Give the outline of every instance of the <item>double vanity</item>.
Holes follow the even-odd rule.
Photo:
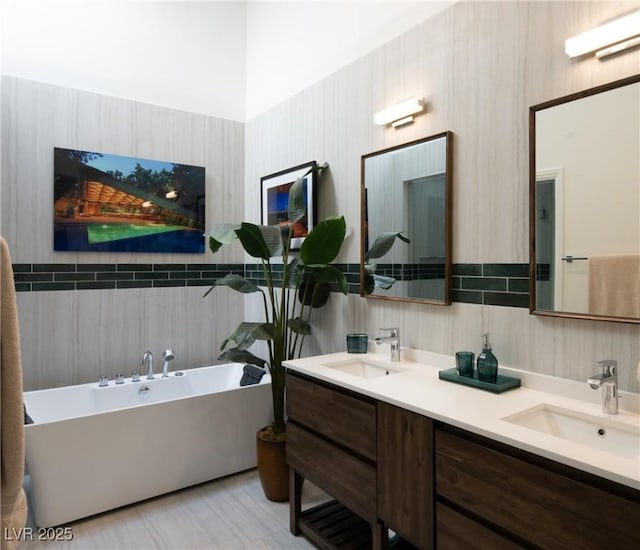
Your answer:
[[[455,366],[453,357],[404,349],[401,361],[391,361],[387,355],[338,353],[287,361],[287,458],[290,465],[291,501],[290,529],[293,534],[304,534],[321,548],[359,547],[387,548],[389,528],[415,547],[426,549],[489,548],[640,548],[640,420],[637,395],[624,395],[618,415],[603,414],[598,393],[583,383],[504,368],[500,371],[522,379],[522,387],[498,395],[438,379],[438,371]],[[301,505],[302,480],[308,479],[335,499],[303,512]]]

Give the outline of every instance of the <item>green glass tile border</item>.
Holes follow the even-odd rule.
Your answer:
[[[12,264],[17,292],[72,290],[86,290],[144,288],[169,288],[199,286],[211,286],[217,279],[232,273],[245,277],[260,285],[265,285],[261,264],[222,264],[150,263],[98,264],[94,263],[80,264],[58,263],[28,264]],[[454,302],[520,307],[528,307],[529,291],[528,264],[488,263],[460,263],[452,265],[452,298]],[[349,294],[360,294],[360,265],[355,263],[335,265],[345,273]],[[392,272],[401,276],[411,268],[393,264]],[[276,273],[281,272],[282,266],[274,266]],[[338,291],[337,287],[333,287],[333,291]]]
[[[504,263],[476,263],[474,264],[454,264],[452,282],[453,294],[452,299],[456,302],[514,307],[529,308],[529,264],[525,263],[512,264]]]
[[[230,272],[244,276],[245,264],[189,264],[181,263],[99,264],[95,263],[79,264],[57,263],[29,264],[13,264],[16,292],[71,290],[111,290],[137,288],[158,288],[196,286],[211,286],[217,278],[223,277]]]
[[[529,264],[518,264],[496,263],[487,263],[483,265],[483,275],[486,277],[492,276],[497,277],[505,277],[528,278],[529,274]]]

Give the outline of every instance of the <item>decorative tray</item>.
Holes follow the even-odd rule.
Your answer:
[[[498,374],[496,383],[485,382],[478,379],[477,374],[475,370],[473,378],[459,375],[456,368],[452,368],[439,371],[439,378],[443,380],[452,382],[468,386],[498,394],[513,389],[520,387],[522,381],[518,378]]]

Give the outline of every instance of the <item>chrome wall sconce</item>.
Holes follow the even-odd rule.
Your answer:
[[[565,52],[571,58],[582,56],[588,53],[595,52],[596,58],[600,59],[640,45],[640,10],[634,12],[611,21],[586,32],[565,40]]]
[[[389,124],[395,128],[414,122],[414,116],[424,111],[425,106],[423,98],[411,98],[402,102],[392,106],[379,112],[374,114],[374,123],[378,125],[385,126]]]

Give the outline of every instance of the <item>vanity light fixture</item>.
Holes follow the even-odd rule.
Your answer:
[[[574,37],[565,40],[565,51],[569,57],[574,58],[595,51],[598,59],[611,55],[640,44],[640,10],[634,12],[611,21]]]
[[[165,194],[165,198],[168,199],[176,199],[178,196],[178,191],[176,190],[171,190]]]
[[[374,115],[374,123],[383,126],[390,124],[396,128],[403,125],[408,124],[413,122],[413,115],[417,114],[424,111],[424,102],[422,98],[411,98],[379,112]]]

